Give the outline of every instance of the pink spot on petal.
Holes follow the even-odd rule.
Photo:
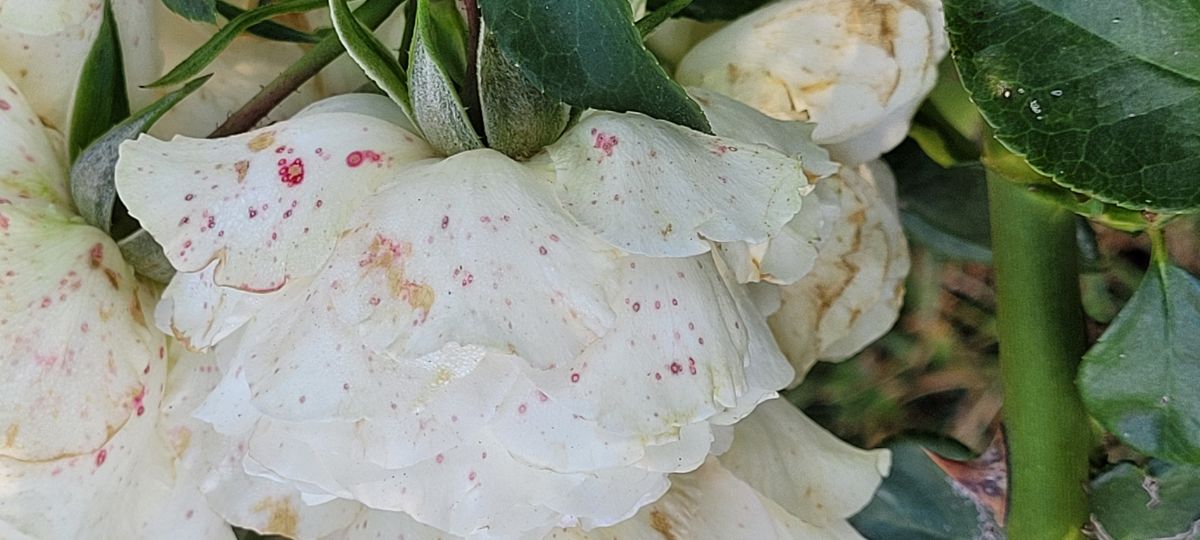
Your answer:
[[[95,459],[95,463],[97,467],[102,466],[105,462],[107,458],[107,450],[101,449],[96,455]]]
[[[525,403],[521,403],[518,407],[518,414],[524,415],[527,411],[527,406]]]
[[[579,382],[580,378],[580,374],[576,373],[572,373],[570,376],[570,382],[575,383]]]
[[[594,129],[591,131],[595,138],[593,148],[597,148],[602,150],[606,156],[611,157],[613,154],[613,148],[618,145],[619,141],[615,135],[609,135]]]
[[[11,107],[10,103],[4,100],[0,100],[0,110],[7,111],[11,109]]]
[[[282,182],[290,187],[294,187],[302,183],[304,179],[304,165],[301,158],[295,158],[289,164],[281,165],[278,171],[280,179]]]
[[[362,164],[363,160],[363,156],[362,152],[358,151],[354,151],[349,153],[346,157],[346,162],[348,166],[353,167],[357,167]]]
[[[441,464],[444,462],[445,458],[443,454],[437,454],[435,458],[436,463]]]

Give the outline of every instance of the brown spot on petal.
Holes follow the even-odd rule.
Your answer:
[[[234,168],[237,174],[237,179],[238,183],[243,183],[247,175],[250,164],[248,160],[240,160],[234,163]]]
[[[267,148],[273,144],[275,139],[275,131],[269,131],[261,133],[254,137],[247,143],[247,147],[254,152],[258,152]]]
[[[659,510],[655,509],[650,512],[651,527],[657,532],[666,540],[680,540],[673,530],[673,525],[669,517]]]
[[[277,534],[295,538],[298,527],[299,516],[287,499],[269,497],[260,501],[251,510],[255,512],[267,514],[267,521],[263,533]]]
[[[16,423],[14,423],[9,426],[5,432],[5,442],[4,446],[10,448],[14,446],[17,435],[19,433],[20,425]]]

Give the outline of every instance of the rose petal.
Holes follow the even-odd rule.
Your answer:
[[[872,198],[871,212],[879,216],[889,249],[880,297],[853,323],[847,335],[825,346],[821,352],[821,360],[837,361],[850,357],[886,333],[897,320],[903,300],[905,281],[911,266],[906,238],[900,225],[898,211],[895,205],[895,179],[887,165],[881,159],[859,166],[858,172],[865,179],[873,183],[880,193],[880,197]],[[892,194],[889,201],[888,193]]]
[[[348,217],[378,185],[392,176],[395,168],[432,155],[430,148],[414,136],[388,122],[356,114],[336,113],[310,116],[225,139],[211,140],[178,138],[168,143],[145,136],[122,145],[116,172],[118,191],[132,214],[163,246],[169,260],[180,272],[198,272],[214,260],[221,261],[215,272],[216,284],[252,291],[274,290],[321,267]]]
[[[0,456],[32,461],[42,461],[91,452],[102,446],[134,416],[147,389],[143,371],[161,357],[162,336],[147,327],[142,308],[149,300],[120,256],[116,245],[98,230],[58,218],[6,210],[0,231],[0,330],[0,348],[7,375],[0,384]]]
[[[711,248],[704,240],[761,242],[781,228],[799,210],[806,181],[799,162],[768,147],[738,140],[711,136],[634,113],[595,112],[588,115],[547,149],[556,166],[559,196],[568,212],[611,244],[629,252],[657,256],[682,257],[704,253]]]
[[[883,221],[888,215],[881,215],[872,206],[879,196],[873,185],[851,169],[844,168],[839,174],[824,181],[837,193],[841,214],[834,222],[834,228],[828,241],[822,243],[819,256],[812,271],[796,282],[782,287],[782,306],[769,320],[779,345],[801,376],[820,358],[827,347],[849,335],[859,320],[884,294],[884,280],[889,261],[888,228],[894,226]]]
[[[721,463],[740,479],[797,517],[811,524],[825,526],[855,514],[869,502],[890,467],[890,453],[885,450],[860,450],[838,439],[811,420],[785,400],[777,399],[762,403],[754,413],[736,425],[733,446],[720,459]]]
[[[0,68],[7,72],[27,94],[33,110],[53,128],[66,132],[74,94],[84,62],[99,29],[103,12],[102,3],[71,0],[53,0],[49,2],[22,0],[9,0],[0,7]],[[131,107],[136,110],[153,100],[155,93],[138,88],[157,76],[162,61],[153,16],[154,2],[143,0],[113,0],[113,10],[121,41],[121,49]]]

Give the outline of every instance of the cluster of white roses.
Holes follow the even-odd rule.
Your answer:
[[[895,321],[908,262],[887,167],[875,159],[902,139],[914,109],[932,85],[945,49],[937,0],[780,0],[719,29],[681,57],[676,75],[710,118],[713,136],[633,113],[589,111],[543,152],[521,163],[489,149],[439,156],[386,96],[344,93],[352,76],[325,74],[288,101],[277,123],[224,139],[142,137],[123,145],[116,173],[120,199],[161,245],[178,273],[164,291],[134,275],[109,236],[78,219],[69,194],[62,138],[79,61],[98,29],[101,7],[73,0],[7,0],[0,3],[0,356],[7,372],[0,384],[0,538],[231,538],[230,525],[297,538],[858,538],[846,519],[865,505],[890,466],[887,451],[862,451],[841,443],[776,395],[819,359],[844,359],[883,333]],[[246,36],[220,60],[219,77],[157,125],[154,134],[202,135],[301,48]],[[138,87],[203,39],[152,0],[115,0],[134,105],[154,97]]]

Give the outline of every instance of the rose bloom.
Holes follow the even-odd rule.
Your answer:
[[[887,453],[851,450],[778,399],[756,407],[795,378],[765,320],[788,297],[773,285],[818,273],[825,248],[855,213],[833,178],[849,176],[810,142],[812,125],[775,121],[718,94],[695,90],[718,135],[710,136],[635,114],[590,111],[546,151],[523,163],[487,149],[440,157],[385,97],[357,95],[324,101],[277,125],[221,140],[143,138],[123,146],[117,181],[123,199],[178,270],[154,316],[167,339],[145,323],[157,288],[139,282],[104,232],[79,223],[67,194],[64,152],[10,83],[14,148],[0,162],[15,167],[3,185],[5,300],[7,359],[22,367],[7,381],[10,413],[0,466],[0,532],[37,537],[230,537],[224,522],[301,538],[348,538],[407,532],[409,538],[736,537],[748,529],[757,538],[857,537],[844,520],[864,505],[887,469]],[[203,134],[237,102],[227,97],[270,78],[270,64],[235,51],[227,57],[230,93],[201,94],[163,120],[155,132]],[[45,36],[86,36],[98,24],[93,12]],[[35,113],[65,127],[66,110],[60,98]],[[117,2],[118,19],[158,5]],[[144,46],[153,34],[126,33],[123,48]],[[168,41],[144,56],[179,54]],[[300,104],[323,92],[318,87],[294,99]]]
[[[938,65],[948,50],[940,0],[782,0],[768,4],[732,22],[695,44],[680,60],[675,77],[685,85],[703,86],[739,100],[775,118],[815,121],[814,141],[827,147],[837,162],[853,167],[876,158],[900,143],[906,137],[912,115],[936,82]]]

